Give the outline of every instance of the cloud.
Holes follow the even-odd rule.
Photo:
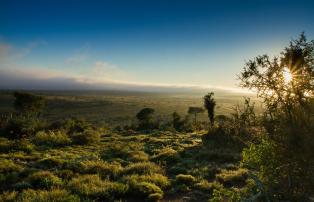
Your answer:
[[[134,75],[111,63],[103,60],[98,60],[86,65],[85,71],[80,73],[74,70],[64,68],[63,70],[55,70],[41,65],[37,66],[17,63],[21,57],[26,57],[32,50],[34,48],[45,43],[43,42],[36,42],[28,44],[26,48],[17,48],[5,43],[0,43],[0,89],[18,89],[41,90],[120,90],[139,91],[162,92],[200,92],[204,93],[211,90],[228,92],[245,93],[245,92],[237,88],[230,88],[215,86],[204,85],[182,84],[150,83],[140,82]],[[87,53],[78,51],[78,52],[66,60],[71,63],[80,63],[87,60]],[[83,50],[88,50],[86,46]]]
[[[75,64],[75,65],[85,62],[89,57],[90,44],[89,43],[85,43],[84,45],[79,48],[80,49],[75,50],[74,54],[70,56],[65,59],[65,62],[71,64]]]

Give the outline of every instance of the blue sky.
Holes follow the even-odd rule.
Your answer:
[[[259,54],[267,53],[271,55],[279,54],[292,38],[297,38],[301,31],[305,31],[309,39],[314,39],[314,1],[263,0],[231,1],[206,1],[194,0],[188,1],[140,0],[126,1],[110,0],[104,1],[44,0],[30,1],[0,0],[0,78],[7,78],[5,88],[20,88],[34,80],[47,83],[46,87],[60,82],[69,87],[82,86],[77,84],[84,84],[107,87],[123,84],[121,88],[127,88],[129,84],[140,88],[144,86],[181,86],[185,87],[194,86],[231,89],[237,87],[236,75],[242,70],[245,61]]]

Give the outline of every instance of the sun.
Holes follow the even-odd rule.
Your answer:
[[[284,82],[287,84],[292,81],[293,76],[292,75],[292,74],[288,68],[284,68],[283,71]]]

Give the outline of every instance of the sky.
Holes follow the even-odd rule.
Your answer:
[[[0,89],[106,89],[141,90],[203,88],[239,91],[237,76],[243,68],[246,61],[260,54],[278,55],[290,40],[297,38],[303,30],[309,39],[314,39],[314,1],[264,0],[213,1],[207,0],[131,0],[127,1],[119,0],[88,0],[84,1],[74,0],[63,1],[59,0],[0,0]]]

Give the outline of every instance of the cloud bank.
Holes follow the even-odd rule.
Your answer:
[[[0,89],[42,90],[111,90],[161,92],[199,92],[216,91],[234,93],[247,93],[247,92],[237,88],[230,88],[215,86],[184,84],[165,84],[138,82],[136,78],[131,74],[123,70],[117,66],[108,62],[101,60],[93,61],[88,67],[86,71],[80,73],[66,70],[57,70],[45,67],[35,67],[15,62],[27,56],[33,49],[40,45],[45,44],[46,43],[42,41],[30,43],[26,48],[16,48],[10,45],[11,44],[0,43]],[[87,58],[89,57],[85,47],[83,51],[78,51],[73,55],[66,58],[64,62],[65,64],[76,65],[79,63],[86,63]]]

